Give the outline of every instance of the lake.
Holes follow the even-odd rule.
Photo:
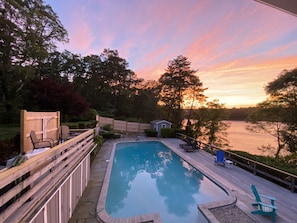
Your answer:
[[[269,144],[274,147],[276,148],[277,145],[276,138],[268,134],[264,133],[255,133],[247,130],[246,127],[249,124],[243,121],[225,121],[231,124],[229,129],[227,130],[228,134],[229,145],[231,146],[230,150],[236,150],[243,151],[256,155],[274,155],[274,153],[272,152],[264,152],[258,149],[259,148],[263,145],[267,146]]]

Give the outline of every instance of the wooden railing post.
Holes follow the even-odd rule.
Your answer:
[[[257,164],[255,163],[253,163],[253,174],[256,175],[257,175],[257,170],[256,167],[257,169]]]
[[[294,192],[295,190],[295,178],[293,177],[291,177],[291,187],[290,185],[291,192]]]

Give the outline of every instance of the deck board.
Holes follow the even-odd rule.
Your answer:
[[[276,223],[291,223],[296,222],[297,214],[297,194],[293,193],[289,190],[264,179],[238,167],[228,168],[214,164],[212,155],[202,150],[195,152],[184,152],[178,145],[184,142],[179,139],[167,139],[159,139],[165,144],[183,158],[189,162],[203,173],[209,176],[221,185],[234,192],[237,197],[237,206],[259,223],[271,223],[270,218],[259,215],[253,215],[249,213],[255,209],[250,205],[254,202],[254,198],[250,188],[250,184],[255,184],[259,192],[260,193],[269,195],[276,198],[276,205],[278,208],[276,220]],[[97,223],[96,215],[89,213],[96,212],[92,206],[97,203],[99,193],[100,193],[108,161],[110,158],[111,150],[115,143],[126,141],[135,141],[140,139],[135,137],[133,138],[123,138],[115,140],[109,140],[104,143],[91,166],[91,179],[78,204],[76,207],[72,217],[69,221],[69,223],[78,223],[82,222]],[[146,136],[141,138],[140,140],[147,140]]]
[[[178,146],[184,141],[177,139],[162,139],[161,141],[182,157],[204,173],[210,176],[236,194],[237,198],[237,205],[244,211],[249,214],[254,209],[251,205],[254,201],[254,197],[251,191],[250,186],[251,184],[255,184],[259,193],[268,195],[276,198],[276,203],[274,204],[278,207],[276,221],[278,223],[289,223],[297,221],[297,194],[290,191],[290,190],[280,186],[261,177],[253,174],[236,166],[229,168],[217,165],[214,164],[212,155],[202,150],[195,152],[186,152]],[[271,222],[269,217],[258,215],[251,215],[259,222]]]

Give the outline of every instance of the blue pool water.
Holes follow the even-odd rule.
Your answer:
[[[108,214],[115,218],[121,218],[130,217],[158,212],[161,218],[163,223],[187,222],[189,223],[208,222],[199,211],[196,204],[222,200],[228,197],[226,192],[178,156],[170,149],[160,142],[132,142],[130,143],[120,143],[116,146],[112,169],[106,201],[105,208]]]

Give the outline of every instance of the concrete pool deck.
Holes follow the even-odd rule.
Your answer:
[[[228,168],[216,165],[214,165],[212,155],[204,151],[192,152],[185,152],[179,148],[179,144],[183,142],[178,139],[159,139],[165,144],[183,158],[191,163],[195,167],[205,174],[210,176],[217,181],[217,182],[233,192],[237,196],[237,201],[236,205],[252,219],[257,222],[261,222],[265,223],[271,222],[270,218],[260,215],[253,215],[249,213],[255,209],[250,205],[254,202],[254,198],[250,189],[250,184],[256,184],[259,193],[270,195],[276,198],[276,205],[278,208],[276,220],[276,223],[286,223],[295,222],[297,215],[297,194],[293,193],[288,190],[262,178],[235,166],[232,168]],[[103,183],[106,170],[113,146],[115,143],[125,141],[135,141],[136,137],[126,138],[111,140],[105,142],[92,163],[90,180],[87,187],[84,192],[75,209],[72,217],[69,221],[69,223],[92,223],[101,222],[96,219],[96,211],[97,203]],[[225,220],[220,218],[218,222],[229,222]]]

